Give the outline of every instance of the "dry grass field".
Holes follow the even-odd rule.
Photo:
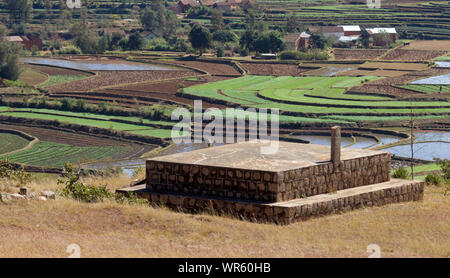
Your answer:
[[[250,223],[231,218],[208,215],[195,215],[179,213],[162,208],[154,208],[141,205],[127,205],[110,202],[88,204],[58,197],[55,201],[18,201],[0,205],[0,257],[67,257],[66,249],[72,242],[81,246],[81,257],[367,257],[366,247],[371,243],[381,246],[381,257],[450,257],[450,196],[443,196],[443,187],[426,187],[424,201],[390,205],[386,206],[359,210],[340,215],[329,216],[287,226]],[[53,178],[40,178],[38,183],[34,183],[30,186],[32,190],[57,188]],[[127,182],[126,177],[89,181],[98,184],[109,184],[112,188]]]
[[[428,40],[424,41],[416,41],[410,42],[410,44],[406,46],[402,47],[402,49],[413,50],[435,50],[450,51],[450,41],[448,40]]]

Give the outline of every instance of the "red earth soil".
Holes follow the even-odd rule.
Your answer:
[[[359,60],[374,59],[380,56],[386,52],[386,50],[372,50],[368,49],[368,50],[346,49],[335,49],[333,50],[334,58],[337,60]]]
[[[182,79],[150,83],[132,84],[106,89],[96,90],[95,92],[75,93],[64,93],[60,92],[51,94],[51,99],[68,97],[75,98],[81,98],[91,103],[110,102],[116,102],[128,107],[135,107],[137,102],[142,105],[152,105],[152,104],[165,102],[171,104],[178,104],[176,103],[192,106],[193,104],[193,100],[176,96],[176,94],[179,89],[179,84],[182,84],[187,87],[189,86],[228,79],[229,78],[221,77],[205,76],[200,79],[195,81]],[[209,108],[213,107],[222,108],[226,106],[210,103],[203,101],[204,108]]]
[[[58,75],[77,76],[88,76],[93,75],[86,72],[70,69],[60,68],[48,66],[34,65],[28,65],[27,67],[41,72],[51,76]]]
[[[280,64],[272,63],[256,63],[240,62],[241,65],[247,70],[249,74],[260,75],[286,76],[298,76],[304,72],[311,70],[309,69],[300,68],[297,64],[284,64],[278,63]]]
[[[176,78],[195,76],[199,74],[189,70],[175,71],[157,71],[99,71],[97,76],[93,76],[88,78],[55,85],[45,88],[51,92],[83,92],[95,90],[105,87],[138,82],[142,82],[155,81]]]
[[[381,60],[392,60],[413,61],[427,61],[447,53],[447,51],[439,51],[433,50],[435,51],[419,50],[411,50],[399,49],[395,49],[387,54],[387,55],[381,58]]]
[[[162,62],[169,64],[177,65],[181,65],[194,68],[208,73],[212,75],[227,76],[241,76],[240,72],[230,65],[222,63],[209,62],[201,61],[176,60],[165,60]],[[147,60],[152,62],[152,59]],[[142,58],[139,59],[143,60]]]

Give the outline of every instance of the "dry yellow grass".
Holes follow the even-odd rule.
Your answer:
[[[378,244],[381,248],[381,257],[450,257],[450,197],[442,196],[443,189],[436,187],[426,187],[424,201],[398,204],[359,210],[340,215],[329,216],[287,226],[251,223],[224,217],[205,215],[193,215],[174,212],[166,209],[134,205],[124,205],[111,202],[88,204],[66,199],[58,199],[54,201],[23,201],[0,205],[0,257],[67,257],[66,249],[69,244],[75,243],[81,247],[81,257],[367,257],[366,249],[369,244]],[[49,179],[40,185],[35,184],[34,189],[57,188]]]
[[[402,49],[413,50],[437,50],[450,51],[450,41],[448,40],[429,40],[423,41],[413,41],[407,46],[402,47]]]

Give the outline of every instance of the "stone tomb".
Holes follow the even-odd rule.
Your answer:
[[[133,192],[155,203],[186,211],[210,210],[220,214],[225,213],[252,220],[285,224],[315,216],[323,215],[363,207],[405,201],[423,199],[423,183],[404,180],[390,180],[390,156],[388,152],[347,148],[340,150],[340,129],[335,127],[332,131],[332,148],[320,145],[279,142],[279,151],[274,154],[261,154],[261,148],[269,142],[258,140],[226,145],[148,159],[146,167],[146,185],[120,189],[122,193]]]

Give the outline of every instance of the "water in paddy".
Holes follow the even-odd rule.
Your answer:
[[[420,159],[428,160],[432,160],[435,158],[450,159],[450,142],[432,142],[428,143],[414,143],[414,157]],[[398,156],[407,157],[411,157],[411,147],[408,143],[408,145],[401,145],[389,148],[384,150],[392,153]]]
[[[142,158],[138,158],[134,159],[117,161],[107,162],[101,162],[83,165],[83,168],[89,169],[93,169],[98,170],[107,168],[120,167],[130,178],[136,169],[140,167],[145,167],[145,162],[148,158],[186,152],[205,148],[209,146],[205,143],[186,144],[182,143],[182,144],[175,145],[162,151],[155,155],[150,157]],[[215,147],[222,144],[214,144]]]
[[[351,145],[353,141],[351,137],[342,137],[341,140],[341,146],[343,147],[356,148],[365,148],[375,144],[377,142],[374,140],[369,138],[363,137],[356,137],[356,141],[355,144]],[[297,136],[293,137],[296,138],[309,141],[313,144],[323,145],[328,146],[330,146],[331,142],[331,137],[329,136],[311,135],[299,135],[301,136]]]
[[[437,67],[444,68],[450,68],[450,62],[436,61],[434,62],[439,66]]]
[[[416,138],[413,147],[414,153],[414,157],[420,159],[428,160],[432,160],[435,158],[450,159],[450,132],[443,132],[434,131],[430,132],[417,132],[414,134]],[[404,145],[400,145],[388,148],[383,150],[390,152],[398,156],[411,157],[411,147],[409,143]]]
[[[104,63],[97,63],[94,61],[72,61],[59,59],[43,58],[25,58],[21,60],[26,63],[39,64],[44,65],[55,66],[73,69],[79,70],[94,71],[134,71],[143,70],[141,71],[150,70],[173,70],[173,68],[163,66],[159,65],[139,63],[122,63],[120,62],[116,63],[112,62]]]
[[[450,85],[450,74],[445,74],[443,75],[435,76],[417,80],[414,81],[409,83],[409,84],[428,85]]]

